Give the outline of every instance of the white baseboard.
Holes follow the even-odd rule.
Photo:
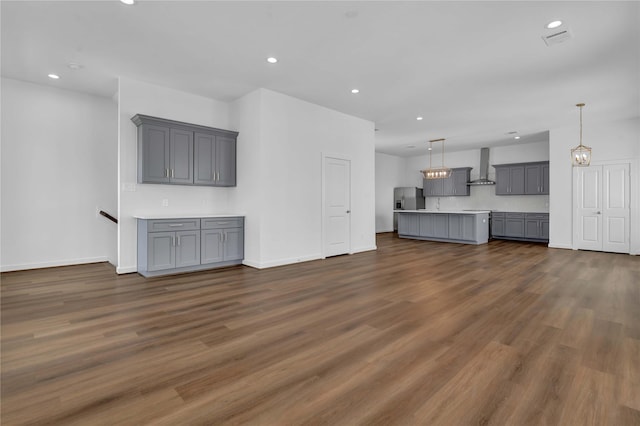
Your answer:
[[[257,262],[245,259],[243,262],[244,265],[250,266],[258,269],[262,269],[293,264],[315,260],[322,259],[321,255],[317,254],[317,255],[304,256],[292,258],[274,260],[265,262]]]
[[[119,267],[116,267],[116,273],[118,274],[122,274],[133,273],[137,272],[137,266],[121,267],[117,266]]]
[[[372,245],[374,246],[363,247],[354,249],[351,253],[352,254],[369,251],[373,251],[377,250],[377,245]]]
[[[108,259],[105,255],[100,257],[71,259],[52,261],[23,264],[13,265],[4,265],[0,266],[0,272],[7,272],[25,270],[38,269],[54,267],[94,263],[108,262]]]
[[[570,250],[574,248],[570,245],[566,244],[555,244],[549,243],[548,246],[550,248],[571,249]]]

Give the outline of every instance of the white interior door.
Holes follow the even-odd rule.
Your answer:
[[[630,213],[629,190],[629,164],[616,164],[614,165],[596,165],[574,169],[576,174],[575,179],[576,203],[574,219],[574,247],[579,249],[628,253],[630,249],[629,238],[629,223]]]
[[[324,190],[324,256],[331,256],[350,253],[350,161],[344,159],[329,157],[324,157],[324,180],[323,184]]]
[[[629,164],[603,165],[603,188],[602,192],[603,198],[602,208],[603,251],[611,252],[630,253],[630,226],[629,222],[630,218]]]

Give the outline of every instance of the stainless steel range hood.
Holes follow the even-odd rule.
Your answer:
[[[481,148],[480,157],[480,172],[479,179],[474,180],[466,184],[470,186],[491,185],[495,185],[496,183],[488,179],[489,161],[489,148]]]

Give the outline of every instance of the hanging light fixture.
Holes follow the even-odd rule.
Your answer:
[[[429,168],[421,171],[425,179],[441,179],[448,178],[451,174],[451,169],[444,166],[444,144],[445,138],[430,140],[429,153]],[[437,168],[432,168],[432,144],[435,142],[442,142],[442,158],[441,167]]]
[[[586,146],[582,144],[582,108],[586,105],[583,103],[579,103],[575,105],[580,108],[580,141],[579,145],[571,150],[572,164],[575,167],[589,166],[591,159],[591,148]]]

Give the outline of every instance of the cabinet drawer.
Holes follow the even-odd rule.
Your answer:
[[[230,228],[237,227],[243,227],[244,218],[240,217],[223,217],[219,218],[202,218],[202,229]]]
[[[148,232],[176,231],[192,230],[196,230],[200,229],[200,219],[168,219],[148,220]]]
[[[491,217],[493,218],[500,219],[504,219],[505,217],[505,212],[498,212],[492,211],[491,213]]]
[[[525,214],[523,213],[511,213],[507,212],[505,216],[506,216],[506,219],[523,219],[525,218]]]
[[[528,219],[535,220],[533,219],[540,220],[548,220],[549,218],[549,214],[543,213],[527,213],[526,215],[526,219]]]

